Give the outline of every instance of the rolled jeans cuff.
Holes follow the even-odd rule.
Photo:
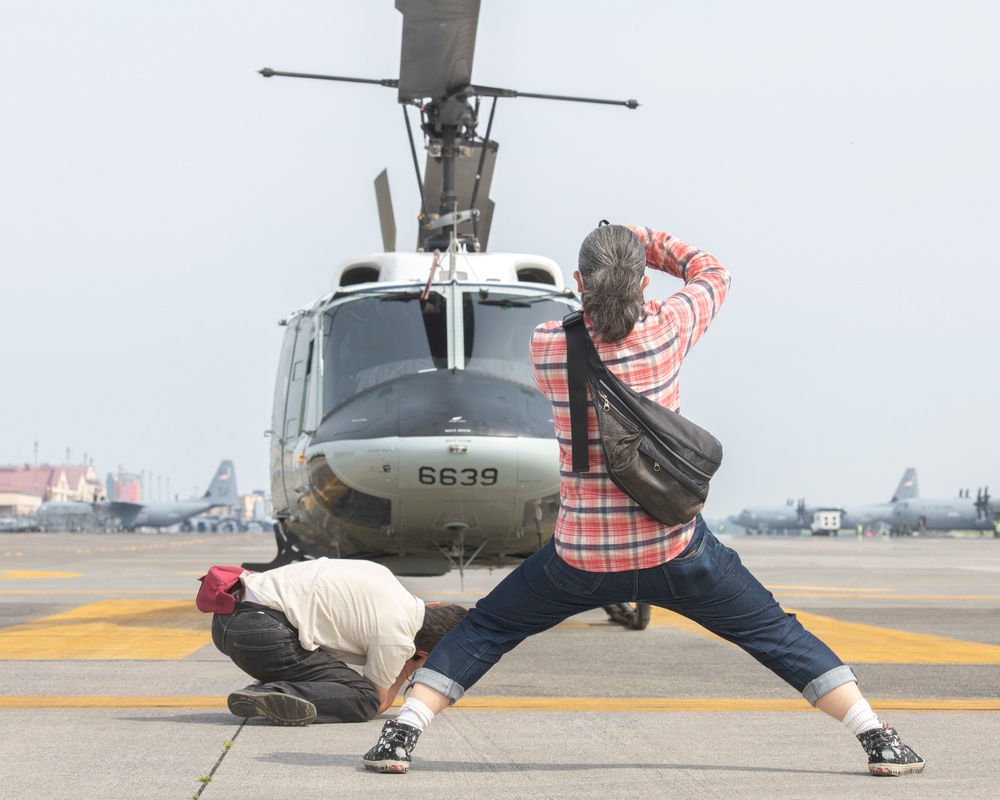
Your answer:
[[[443,674],[427,668],[421,667],[413,675],[412,682],[423,684],[450,698],[451,704],[455,703],[463,696],[465,691],[463,687]]]
[[[840,665],[820,675],[808,683],[801,692],[803,696],[814,708],[819,698],[842,685],[851,682],[857,683],[857,678],[850,666]]]

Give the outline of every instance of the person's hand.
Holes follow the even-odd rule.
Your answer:
[[[649,230],[646,226],[628,225],[623,225],[638,236],[644,247],[648,247],[650,242],[649,235]]]
[[[411,680],[414,673],[423,665],[426,660],[426,655],[422,655],[418,654],[413,656],[407,663],[404,669],[407,681]]]

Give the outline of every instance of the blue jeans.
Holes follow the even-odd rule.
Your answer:
[[[571,567],[557,554],[552,540],[523,563],[494,588],[433,650],[423,667],[416,672],[415,680],[447,695],[454,703],[507,653],[527,637],[549,629],[576,614],[623,601],[646,603],[673,611],[694,621],[725,640],[733,642],[804,695],[811,704],[832,689],[858,679],[823,642],[803,628],[794,615],[783,611],[770,592],[744,567],[737,553],[719,542],[699,516],[691,542],[680,556],[656,567],[620,572],[590,572]]]

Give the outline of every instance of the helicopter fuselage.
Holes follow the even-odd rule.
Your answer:
[[[442,574],[453,564],[527,556],[552,535],[559,503],[559,470],[550,403],[534,387],[527,342],[534,327],[580,307],[577,298],[563,288],[561,272],[553,261],[533,255],[458,253],[387,253],[347,261],[336,272],[333,291],[287,321],[276,385],[271,450],[271,478],[275,515],[283,534],[307,555],[366,558],[381,561],[399,574]]]

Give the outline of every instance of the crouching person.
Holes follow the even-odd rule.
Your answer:
[[[228,709],[239,717],[261,716],[280,726],[301,726],[315,723],[360,722],[371,720],[389,708],[398,693],[440,639],[466,615],[467,609],[450,603],[426,603],[409,593],[387,568],[374,562],[320,558],[257,573],[244,572],[233,593],[236,602],[232,613],[214,613],[212,625],[213,643],[242,670],[260,682],[228,695]]]

